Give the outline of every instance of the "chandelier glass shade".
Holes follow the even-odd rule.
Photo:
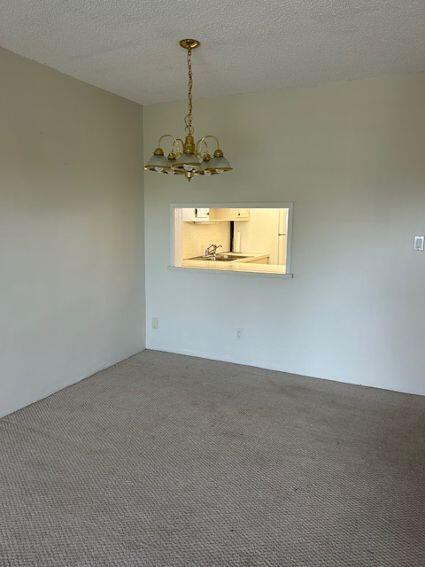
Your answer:
[[[211,175],[222,174],[233,169],[224,155],[217,137],[209,134],[201,138],[195,142],[194,131],[192,123],[192,90],[193,82],[191,58],[193,49],[199,46],[200,41],[192,39],[185,39],[180,41],[180,46],[187,50],[188,82],[188,111],[185,117],[185,139],[177,138],[170,134],[164,134],[159,138],[158,145],[151,157],[145,165],[145,170],[156,173],[175,175],[183,175],[189,182],[194,176],[203,175]],[[168,141],[167,156],[163,146],[163,139]],[[212,142],[214,147],[210,148]]]

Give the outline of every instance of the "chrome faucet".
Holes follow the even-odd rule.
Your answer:
[[[207,247],[204,253],[204,256],[207,257],[211,257],[215,259],[216,259],[217,251],[218,248],[222,248],[222,246],[221,245],[211,244],[211,245]]]

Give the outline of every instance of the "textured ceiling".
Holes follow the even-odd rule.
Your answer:
[[[185,96],[185,54],[176,44],[182,37],[194,37],[202,40],[202,46],[194,53],[195,97],[227,94],[287,86],[310,85],[325,81],[342,80],[382,74],[425,70],[425,0],[165,0],[0,0],[0,45],[8,49],[107,90],[144,104],[181,99]]]

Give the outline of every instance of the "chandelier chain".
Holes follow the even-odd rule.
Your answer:
[[[188,79],[188,93],[187,91],[188,99],[188,112],[184,119],[185,123],[185,129],[188,134],[193,135],[192,118],[192,89],[193,85],[192,64],[192,50],[190,47],[187,52]]]

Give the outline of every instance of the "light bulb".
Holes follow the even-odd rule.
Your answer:
[[[183,165],[184,170],[190,172],[194,170],[195,168],[191,165],[185,165],[187,164]]]
[[[160,167],[156,166],[155,169],[155,171],[159,173],[163,171],[163,167]]]

